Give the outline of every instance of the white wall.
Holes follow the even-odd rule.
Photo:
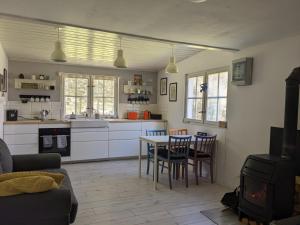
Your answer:
[[[3,129],[4,113],[4,109],[5,103],[7,99],[7,93],[4,93],[0,92],[0,138],[3,138]],[[3,70],[5,67],[8,71],[8,59],[4,50],[1,43],[0,44],[0,73],[3,74]]]
[[[158,103],[164,117],[168,119],[170,127],[187,127],[191,133],[202,130],[217,134],[219,141],[216,163],[217,170],[216,173],[217,182],[230,187],[238,185],[240,169],[247,155],[255,153],[267,153],[269,146],[269,132],[270,126],[283,126],[285,87],[285,78],[289,75],[293,68],[300,66],[300,36],[297,36],[245,49],[236,53],[222,52],[218,51],[212,52],[205,51],[183,61],[178,64],[181,73],[174,75],[167,75],[168,79],[168,83],[173,82],[178,82],[178,102],[168,102],[168,96],[158,96]],[[182,122],[184,114],[184,97],[185,91],[184,74],[209,69],[226,66],[230,66],[233,59],[241,58],[246,56],[254,58],[253,84],[250,86],[239,86],[229,85],[228,94],[228,129],[215,128],[198,124],[187,124]],[[160,77],[165,77],[164,72],[160,72]]]

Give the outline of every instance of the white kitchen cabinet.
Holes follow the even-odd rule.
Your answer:
[[[38,154],[38,144],[28,144],[14,145],[16,144],[12,145],[8,144],[8,149],[9,147],[10,152],[12,155],[29,154]]]
[[[122,157],[137,156],[139,151],[139,140],[137,139],[133,140],[113,140],[109,141],[109,157],[111,158],[118,157]]]
[[[71,159],[72,161],[83,160],[90,160],[97,159],[108,158],[108,128],[71,128]]]
[[[139,139],[139,138],[141,135],[141,131],[139,130],[137,131],[113,131],[109,132],[109,139],[112,140],[122,140]]]
[[[17,124],[19,125],[14,124],[10,124],[8,125],[4,125],[4,135],[9,134],[37,134],[38,132],[38,125],[36,124]]]
[[[108,158],[108,141],[93,141],[89,142],[72,142],[71,145],[71,159],[72,161],[83,160],[90,160],[95,159]]]
[[[109,123],[109,131],[127,131],[138,130],[140,131],[142,127],[142,122],[127,122],[129,123],[124,122],[116,123],[112,122],[114,123]]]
[[[98,141],[103,141],[108,140],[108,132],[83,132],[79,133],[75,132],[71,132],[71,142],[81,142]]]
[[[38,142],[38,134],[13,134],[15,135],[9,134],[11,135],[6,135],[4,136],[4,140],[6,143],[7,144],[37,144]]]

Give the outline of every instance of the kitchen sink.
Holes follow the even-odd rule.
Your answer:
[[[82,118],[81,118],[79,119],[70,120],[72,129],[73,128],[104,128],[109,126],[109,122],[101,119]]]

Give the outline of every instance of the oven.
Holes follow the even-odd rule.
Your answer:
[[[39,153],[58,153],[62,156],[70,156],[70,128],[40,128],[39,131]]]

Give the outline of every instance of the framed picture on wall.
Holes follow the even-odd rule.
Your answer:
[[[160,95],[167,95],[167,78],[161,78],[160,81]]]
[[[177,100],[177,82],[173,83],[170,83],[169,88],[169,101],[172,102],[176,102]]]
[[[2,92],[7,92],[8,82],[8,77],[7,70],[8,69],[4,68],[3,73],[3,88]]]
[[[2,74],[0,74],[0,91],[3,92],[4,92],[4,75]]]

